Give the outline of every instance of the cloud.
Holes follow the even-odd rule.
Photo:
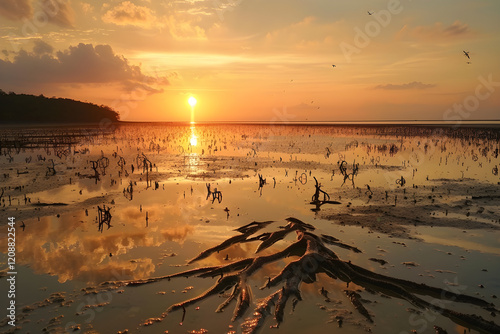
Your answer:
[[[74,25],[74,12],[70,4],[69,0],[37,0],[35,7],[31,7],[30,0],[0,0],[0,15],[12,20],[21,20],[26,19],[35,21],[38,23],[50,23],[67,28],[72,28]]]
[[[30,226],[31,233],[24,238],[18,239],[17,250],[21,263],[30,266],[36,273],[56,275],[61,283],[71,280],[78,280],[95,283],[111,280],[138,279],[149,277],[154,273],[156,266],[150,257],[136,258],[138,250],[151,247],[158,247],[166,241],[175,241],[180,244],[195,229],[191,226],[180,223],[160,229],[144,229],[138,230],[134,228],[116,231],[114,227],[101,235],[96,232],[97,227],[81,212],[72,214],[63,215],[59,218],[59,222],[55,225],[50,216],[42,217],[39,222],[34,219],[25,222]],[[6,247],[7,239],[0,239],[0,246],[2,250]],[[95,232],[89,233],[88,228]],[[125,255],[123,260],[119,255]]]
[[[166,24],[169,30],[172,37],[176,39],[195,39],[202,40],[207,39],[205,29],[197,25],[196,18],[189,17],[185,15],[181,17],[177,15],[170,15],[166,20]]]
[[[3,16],[11,20],[20,20],[31,17],[33,13],[33,10],[30,4],[30,0],[2,0],[0,3],[0,16]]]
[[[37,20],[42,20],[42,15],[49,22],[53,24],[57,25],[61,27],[70,28],[74,27],[74,12],[70,4],[69,0],[38,0],[38,5],[39,11],[35,11],[34,16]]]
[[[435,87],[435,85],[433,84],[425,84],[421,82],[413,81],[413,82],[402,84],[392,84],[378,85],[374,88],[376,89],[393,90],[398,90],[417,89],[425,89]]]
[[[336,37],[340,32],[342,28],[342,22],[338,21],[334,22],[325,22],[313,16],[308,16],[303,18],[299,21],[272,31],[266,34],[266,41],[267,45],[281,49],[286,48],[294,48],[304,51],[317,52],[318,48],[330,48],[337,43],[338,37]]]
[[[426,26],[418,26],[410,30],[406,25],[398,32],[397,37],[400,38],[407,36],[413,37],[418,39],[429,40],[448,40],[471,37],[474,34],[468,24],[457,21],[446,27],[442,22],[436,22],[435,24]]]
[[[155,16],[152,10],[147,7],[143,6],[138,6],[134,4],[129,1],[124,1],[117,6],[109,10],[104,14],[102,18],[104,22],[111,23],[118,25],[132,25],[146,27],[150,27],[155,21]]]
[[[91,14],[94,10],[94,6],[92,6],[92,5],[88,3],[82,2],[81,5],[81,7],[84,13],[87,14]]]
[[[34,52],[29,52],[22,50],[15,55],[12,61],[6,60],[0,60],[0,84],[4,85],[25,87],[30,86],[42,86],[48,84],[60,85],[69,83],[76,84],[93,84],[97,83],[108,84],[112,83],[121,85],[123,90],[130,91],[140,89],[151,93],[159,92],[158,85],[168,85],[166,77],[152,77],[144,74],[139,66],[129,64],[128,60],[122,56],[116,55],[110,45],[96,45],[80,43],[76,46],[70,46],[67,50],[59,51],[54,55],[50,54],[51,46],[39,40],[35,45]]]
[[[34,42],[34,44],[33,53],[37,55],[47,54],[51,54],[53,51],[54,50],[52,46],[40,39],[36,39]]]
[[[448,27],[446,27],[443,31],[445,35],[450,36],[468,35],[471,31],[470,27],[466,24],[459,21],[455,21],[453,24]]]

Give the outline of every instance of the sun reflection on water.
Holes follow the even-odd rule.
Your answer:
[[[193,146],[197,146],[197,137],[193,134],[195,133],[193,133],[190,138],[190,145]]]
[[[198,142],[197,140],[198,136],[197,138],[195,131],[195,126],[191,126],[191,136],[189,142],[191,146],[197,146],[197,142]]]

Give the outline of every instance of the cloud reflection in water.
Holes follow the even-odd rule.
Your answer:
[[[126,255],[135,249],[146,247],[158,247],[166,241],[174,241],[181,242],[192,232],[193,227],[183,224],[173,224],[165,228],[158,226],[153,229],[138,230],[133,224],[124,227],[118,219],[114,223],[115,227],[102,233],[98,233],[87,219],[83,213],[73,213],[56,218],[52,216],[25,222],[29,228],[17,240],[17,257],[18,263],[31,266],[36,273],[47,273],[58,277],[58,281],[62,283],[71,280],[77,280],[95,283],[116,279],[117,274],[122,279],[137,279],[151,276],[155,270],[155,265],[149,256],[132,259],[120,259],[120,255]],[[7,240],[3,239],[0,244],[4,244]]]

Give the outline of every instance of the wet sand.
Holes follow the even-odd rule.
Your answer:
[[[59,158],[53,149],[20,149],[0,158],[2,185],[2,216],[15,216],[18,223],[24,222],[26,227],[22,232],[18,224],[18,259],[26,282],[33,282],[44,276],[50,288],[38,287],[17,301],[23,307],[34,307],[33,312],[25,312],[30,321],[21,326],[34,330],[36,321],[51,326],[53,333],[73,321],[87,331],[95,327],[100,332],[124,330],[117,323],[104,321],[123,306],[122,294],[130,297],[141,311],[134,311],[134,306],[127,304],[132,332],[155,332],[161,325],[175,333],[177,324],[163,320],[160,325],[139,326],[146,319],[160,315],[168,305],[188,294],[200,293],[211,283],[201,280],[175,282],[169,287],[138,288],[139,294],[126,288],[118,294],[114,289],[111,304],[89,303],[78,312],[89,314],[91,309],[103,309],[106,316],[90,321],[79,319],[72,301],[85,301],[86,291],[73,290],[67,285],[84,288],[106,281],[119,279],[141,279],[182,271],[186,261],[201,251],[229,237],[232,229],[255,220],[283,220],[290,216],[297,216],[305,222],[312,222],[325,233],[338,236],[345,242],[363,249],[365,255],[354,255],[339,249],[339,255],[345,260],[398,277],[433,279],[440,275],[456,276],[470,287],[485,284],[484,297],[492,303],[500,288],[485,278],[476,283],[478,274],[487,274],[493,282],[499,273],[489,265],[500,256],[499,238],[500,212],[497,202],[500,196],[499,177],[492,172],[499,164],[497,138],[476,136],[469,130],[456,137],[422,135],[402,137],[376,129],[310,127],[222,126],[178,127],[172,129],[129,126],[117,129],[113,135],[92,137],[72,147],[67,154]],[[375,317],[375,326],[355,315],[345,315],[351,309],[339,285],[322,277],[319,282],[304,288],[311,300],[324,314],[318,328],[336,328],[339,314],[346,320],[345,333],[356,333],[366,329],[382,333],[391,326],[383,314],[394,307],[380,296],[367,306]],[[248,256],[254,249],[244,244],[234,246],[203,261],[200,265],[207,265]],[[317,212],[310,203],[315,190],[313,176],[338,205],[324,203]],[[97,206],[111,207],[111,228],[99,232],[96,221]],[[95,161],[104,156],[109,159],[109,167],[96,183],[90,161]],[[153,162],[148,175],[151,185],[146,185],[146,171],[138,166],[137,156],[142,152]],[[317,292],[323,284],[330,284],[332,303],[323,303]],[[206,183],[222,192],[222,203],[206,198]],[[346,162],[347,173],[352,172],[354,164],[359,164],[358,173],[344,182],[340,167],[342,161]],[[53,306],[67,318],[50,320],[42,309]],[[139,295],[145,291],[154,293],[155,302],[146,308]],[[403,313],[397,322],[399,331],[411,330]],[[478,272],[463,263],[471,258],[485,267]],[[213,310],[207,310],[203,317],[204,328],[210,327]],[[295,315],[303,313],[309,319],[320,316],[306,311],[303,306],[298,306]],[[286,316],[280,332],[298,325]],[[131,181],[134,189],[132,200],[123,195]],[[54,160],[56,175],[49,175],[49,158]],[[193,133],[197,136],[198,146],[188,145]],[[368,258],[383,259],[389,263],[383,266]],[[121,155],[127,162],[123,169],[117,164]],[[267,180],[259,190],[259,173]],[[187,286],[194,286],[196,291],[181,292]],[[443,252],[443,259],[435,261],[431,258]],[[46,299],[50,300],[43,306],[31,306]],[[462,269],[450,268],[449,263],[461,265]],[[454,242],[446,242],[446,235],[454,236]],[[277,268],[268,268],[267,272],[276,274]],[[442,320],[450,332],[451,322]],[[212,325],[211,333],[223,328]],[[64,261],[58,265],[62,258],[72,259],[73,263]],[[403,176],[406,184],[396,183]],[[493,319],[491,315],[480,313],[483,317]],[[370,295],[362,289],[364,298]],[[40,154],[46,161],[35,158]]]

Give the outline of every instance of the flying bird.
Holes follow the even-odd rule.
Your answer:
[[[467,51],[463,51],[464,55],[469,59],[470,59],[469,52]]]
[[[336,65],[332,64],[332,67],[336,67]]]
[[[26,226],[25,225],[24,220],[20,226],[24,232]]]
[[[372,15],[373,13],[374,12],[367,11],[368,15]]]

